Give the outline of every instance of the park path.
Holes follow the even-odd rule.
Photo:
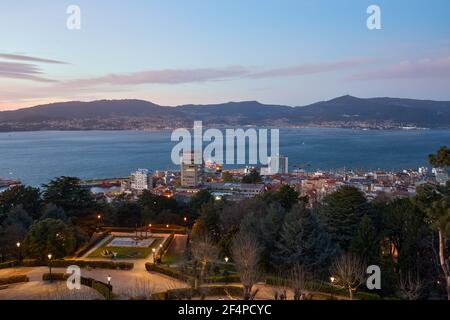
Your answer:
[[[153,255],[151,254],[145,259],[119,259],[114,261],[126,262],[130,262],[134,264],[133,270],[119,270],[103,269],[81,268],[81,276],[92,278],[99,281],[106,282],[110,275],[114,293],[123,298],[138,296],[150,296],[151,293],[163,292],[171,289],[188,287],[186,283],[161,274],[147,271],[144,265],[148,262],[153,263]],[[29,288],[31,293],[36,297],[40,284],[44,295],[49,292],[45,285],[46,283],[42,281],[43,274],[49,272],[49,267],[19,267],[19,268],[0,269],[0,278],[8,277],[16,275],[27,275],[30,280]],[[99,259],[87,258],[92,252],[106,243],[112,236],[121,234],[113,234],[103,240],[77,260],[96,260],[111,261],[111,258]],[[15,285],[7,289],[3,290],[0,299],[10,292],[12,298],[17,297],[20,292],[17,288],[21,285]],[[175,247],[178,251],[186,242],[187,236],[179,237],[176,235],[174,239]],[[52,272],[57,273],[66,273],[66,268],[52,268]],[[167,238],[169,234],[159,234],[156,236]],[[157,247],[157,251],[161,248]],[[28,297],[25,294],[24,298]]]

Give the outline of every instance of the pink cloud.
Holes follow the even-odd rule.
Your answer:
[[[241,66],[229,66],[231,67],[219,68],[182,69],[151,70],[132,73],[114,74],[93,78],[75,80],[67,82],[65,85],[84,87],[89,86],[102,85],[106,84],[113,85],[128,85],[151,84],[177,84],[199,82],[214,81],[228,79],[245,75],[249,72],[247,69]]]
[[[405,61],[374,71],[369,71],[357,74],[350,77],[351,80],[361,80],[384,79],[411,78],[445,78],[450,77],[450,56],[448,57],[433,59],[425,59],[414,61]]]
[[[34,62],[38,62],[56,64],[68,64],[65,62],[56,60],[41,58],[23,55],[13,54],[8,54],[0,53],[0,58],[11,60],[25,61]]]
[[[276,77],[297,76],[321,73],[328,72],[345,69],[352,68],[360,65],[367,64],[374,61],[375,59],[367,57],[355,57],[341,60],[324,62],[314,63],[307,63],[288,67],[284,68],[272,69],[256,73],[250,75],[251,78],[265,78]]]
[[[47,79],[38,75],[42,74],[42,73],[37,66],[30,64],[20,63],[4,62],[0,62],[0,78],[20,79],[29,80],[40,82],[54,82],[53,80]]]

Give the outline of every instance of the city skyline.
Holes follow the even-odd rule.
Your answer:
[[[0,6],[0,27],[2,38],[0,49],[0,111],[15,109],[53,102],[76,100],[86,101],[101,99],[141,99],[168,106],[190,103],[200,104],[247,100],[257,100],[262,102],[298,106],[347,94],[363,97],[385,96],[439,100],[450,100],[448,88],[450,77],[450,23],[445,15],[450,3],[436,0],[426,4],[420,1],[409,1],[407,5],[385,1],[348,1],[344,3],[283,1],[261,3],[254,1],[242,3],[235,1],[216,3],[201,1],[186,3],[180,1],[140,3],[133,1],[127,5],[102,1],[91,2],[85,1],[55,3],[51,1],[30,4],[20,1]],[[381,10],[382,30],[369,30],[366,25],[368,5],[377,4]],[[81,10],[81,30],[68,30],[66,25],[68,5],[78,5]]]

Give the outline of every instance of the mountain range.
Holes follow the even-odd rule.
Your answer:
[[[10,111],[0,112],[0,131],[61,130],[128,130],[132,129],[151,130],[184,127],[192,127],[194,120],[202,120],[206,127],[244,126],[292,127],[315,126],[380,129],[413,127],[428,128],[450,128],[450,101],[439,101],[393,98],[372,98],[364,99],[347,95],[327,101],[318,102],[310,105],[294,107],[281,105],[272,105],[262,104],[256,101],[231,102],[220,104],[198,105],[182,105],[174,107],[162,106],[142,100],[101,100],[89,102],[72,101],[72,102],[55,103]]]

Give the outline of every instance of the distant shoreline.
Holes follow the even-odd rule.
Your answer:
[[[350,127],[341,127],[319,126],[307,126],[285,127],[281,127],[259,126],[252,125],[250,126],[241,126],[243,127],[235,126],[225,126],[221,127],[217,126],[204,126],[203,129],[211,129],[209,128],[219,129],[254,128],[281,129],[279,130],[300,129],[338,129],[347,130],[370,131],[416,131],[439,130],[450,130],[450,127],[425,128],[419,127],[403,127],[381,128],[372,128]],[[178,129],[184,129],[191,130],[194,128],[182,127],[177,128],[151,129],[99,129],[59,129],[49,130],[45,129],[41,130],[24,130],[4,131],[0,130],[0,134],[17,133],[44,132],[169,132]]]

